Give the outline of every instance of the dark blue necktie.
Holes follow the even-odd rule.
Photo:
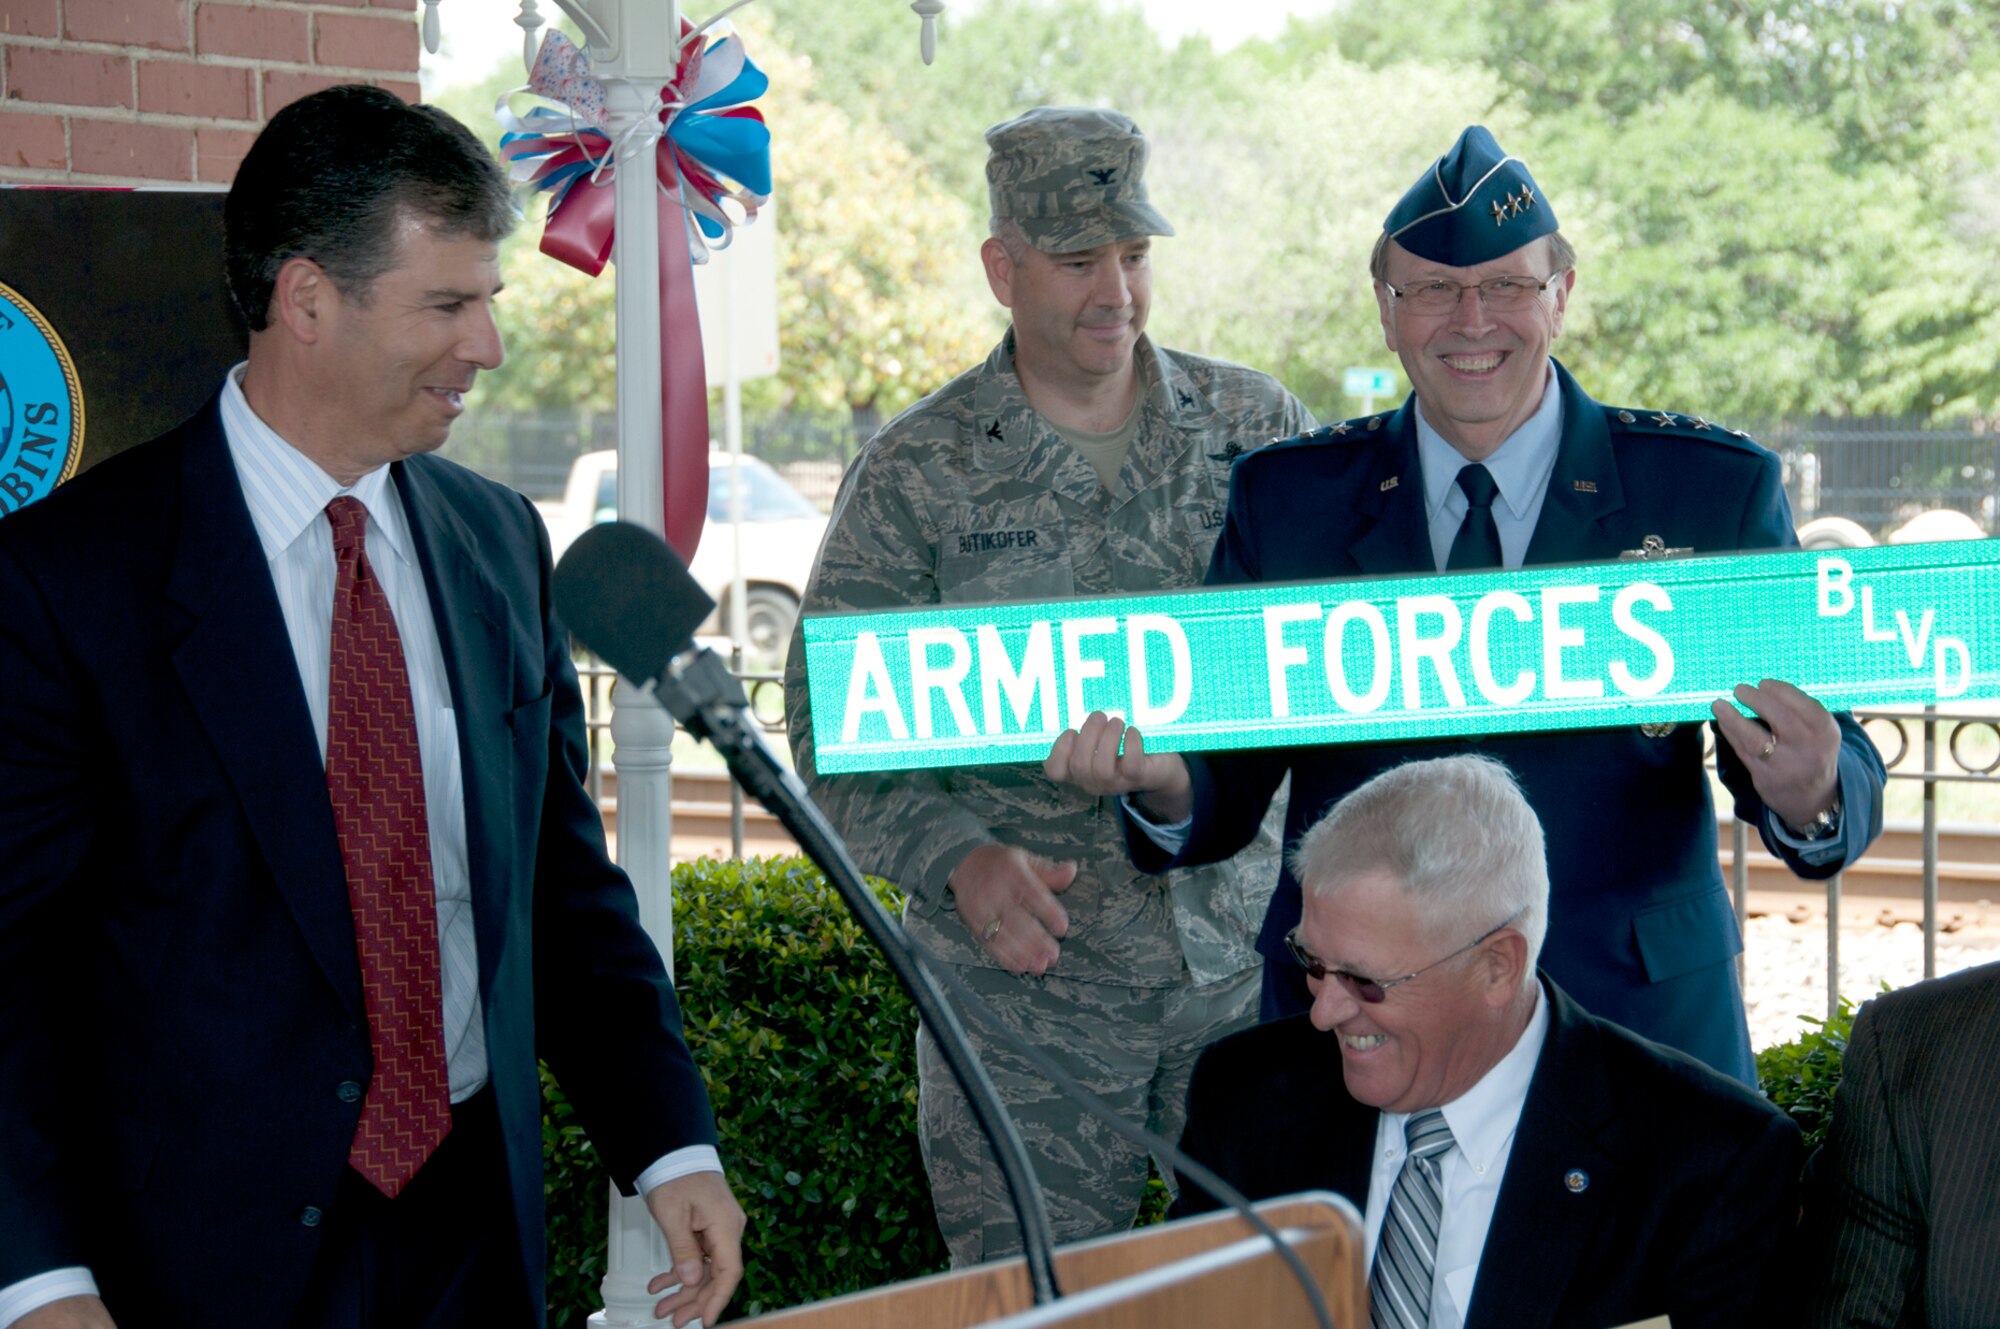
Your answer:
[[[1457,472],[1456,482],[1467,499],[1468,509],[1450,550],[1446,567],[1448,571],[1471,570],[1501,567],[1503,562],[1500,540],[1491,507],[1498,493],[1493,477],[1482,464],[1470,463]]]

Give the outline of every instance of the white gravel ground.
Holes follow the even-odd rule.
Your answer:
[[[1753,898],[1745,935],[1747,961],[1745,991],[1753,1047],[1759,1050],[1797,1036],[1806,1028],[1800,1017],[1823,1018],[1826,1010],[1826,931],[1824,903],[1804,897]],[[1858,1003],[1879,991],[1883,982],[1900,987],[1923,978],[1923,942],[1920,905],[1915,901],[1849,900],[1841,908],[1839,991]],[[1960,918],[1959,930],[1937,936],[1937,975],[2000,959],[2000,907],[1947,903],[1940,910],[1941,922]],[[1899,921],[1887,927],[1878,920],[1885,908]],[[1788,921],[1802,911],[1807,916],[1799,922]]]

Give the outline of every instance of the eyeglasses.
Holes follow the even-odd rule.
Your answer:
[[[1348,992],[1359,1001],[1369,1004],[1381,1004],[1389,990],[1412,981],[1423,974],[1473,950],[1514,922],[1519,915],[1519,910],[1466,945],[1434,962],[1401,977],[1383,980],[1372,979],[1343,970],[1329,968],[1318,958],[1305,949],[1299,941],[1296,926],[1283,938],[1288,951],[1295,962],[1313,979],[1322,981],[1330,977],[1339,981]]]
[[[1505,275],[1493,277],[1472,285],[1439,278],[1410,283],[1400,288],[1383,280],[1382,285],[1393,298],[1423,313],[1444,313],[1456,309],[1463,294],[1469,290],[1476,290],[1486,309],[1496,312],[1512,312],[1526,307],[1539,298],[1568,271],[1563,269],[1540,281],[1527,275]]]

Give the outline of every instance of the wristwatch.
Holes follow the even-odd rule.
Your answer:
[[[1837,789],[1833,801],[1800,827],[1794,827],[1785,821],[1786,829],[1797,839],[1808,842],[1821,841],[1832,837],[1839,832],[1841,822],[1842,802]]]

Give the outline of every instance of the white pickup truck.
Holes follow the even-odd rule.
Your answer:
[[[775,668],[784,660],[803,594],[828,518],[763,460],[745,455],[739,469],[726,451],[710,450],[708,517],[690,571],[719,607],[700,632],[729,634],[728,602],[737,544],[736,526],[729,521],[732,476],[740,476],[744,493],[740,546],[746,594],[745,628],[746,666],[753,669]],[[556,558],[588,527],[616,518],[616,452],[606,450],[583,454],[573,463],[563,499],[536,503],[546,523]]]

